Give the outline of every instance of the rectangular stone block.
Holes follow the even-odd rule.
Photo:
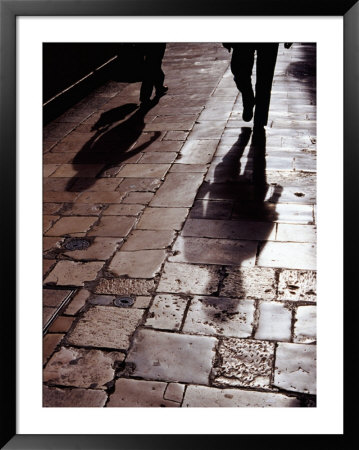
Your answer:
[[[290,341],[291,337],[292,311],[287,308],[285,304],[278,302],[260,302],[258,308],[258,322],[256,331],[254,335],[255,339],[262,339],[276,341]]]
[[[306,305],[298,306],[295,317],[294,330],[294,342],[299,343],[316,343],[316,306]]]
[[[187,304],[187,300],[179,296],[167,294],[168,295],[157,295],[154,299],[153,303],[149,311],[148,317],[145,323],[146,326],[158,329],[167,330],[179,330],[181,326],[184,314]]]
[[[300,225],[282,224],[278,224],[277,228],[276,241],[293,242],[311,242],[315,243],[317,238],[316,226],[312,225]]]
[[[80,389],[70,389],[50,388],[44,385],[43,390],[43,401],[42,406],[45,407],[94,407],[104,407],[107,400],[107,395],[103,390]]]
[[[170,246],[175,237],[175,232],[171,230],[133,230],[128,237],[121,249],[123,251],[143,250],[148,249],[162,249],[166,248]]]
[[[176,163],[181,164],[206,164],[210,163],[212,159],[218,144],[217,140],[204,141],[200,140],[191,140],[186,142],[183,146],[177,159]]]
[[[139,330],[135,337],[133,344],[129,352],[126,362],[133,365],[134,369],[131,375],[154,380],[184,382],[186,383],[209,384],[209,376],[215,355],[215,348],[217,341],[214,337],[194,336],[149,330]]]
[[[170,167],[170,164],[142,164],[138,163],[136,164],[127,164],[121,168],[121,169],[118,173],[118,177],[129,178],[133,177],[137,178],[139,177],[148,178],[163,178]]]
[[[157,206],[164,207],[191,207],[195,198],[197,191],[203,180],[203,173],[169,173],[167,176],[165,181],[156,193],[150,204],[153,207]]]
[[[278,288],[278,300],[288,300],[301,301],[316,302],[316,271],[285,270],[284,270],[280,272]]]
[[[85,282],[95,280],[99,272],[102,268],[104,263],[102,262],[86,262],[86,263],[67,261],[59,261],[54,268],[50,273],[45,280],[45,283],[68,286],[83,286]]]
[[[155,288],[155,284],[154,280],[136,279],[123,279],[119,278],[115,279],[109,279],[101,278],[99,282],[95,289],[95,293],[102,294],[130,295],[151,295]]]
[[[143,315],[143,311],[139,309],[124,309],[107,306],[93,306],[86,312],[76,325],[68,338],[68,342],[73,345],[80,346],[90,346],[102,348],[127,349],[130,344],[129,340],[141,320]]]
[[[185,219],[188,213],[188,208],[147,208],[144,212],[141,218],[136,227],[137,229],[148,230],[180,230]]]
[[[159,272],[166,257],[166,253],[165,250],[146,250],[130,251],[126,252],[121,250],[115,254],[109,266],[109,271],[117,276],[123,276],[125,275],[134,278],[152,278]]]
[[[97,236],[120,237],[125,237],[130,231],[134,225],[136,221],[135,217],[120,216],[120,217],[109,216],[105,216],[100,219],[99,223],[92,228],[91,232],[89,232],[88,236]]]
[[[297,269],[316,270],[316,248],[315,244],[309,243],[294,243],[268,242],[260,249],[257,261],[257,266],[270,267],[278,267],[292,269]]]

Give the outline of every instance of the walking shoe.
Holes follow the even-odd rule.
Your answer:
[[[243,108],[242,117],[245,122],[249,122],[253,117],[253,110],[255,103],[255,101],[253,97],[245,94],[243,96],[242,94]]]
[[[168,86],[164,85],[156,89],[156,95],[157,97],[162,96],[168,91]]]

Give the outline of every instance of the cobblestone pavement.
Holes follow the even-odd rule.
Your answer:
[[[138,109],[139,83],[108,82],[44,128],[44,343],[43,350],[44,378],[43,405],[51,407],[65,406],[108,407],[134,406],[163,407],[315,407],[316,379],[316,102],[315,46],[295,44],[288,51],[280,44],[273,86],[270,113],[265,139],[256,139],[252,132],[252,124],[241,121],[242,102],[230,71],[230,54],[219,44],[187,44],[168,44],[163,64],[169,92],[147,109]]]

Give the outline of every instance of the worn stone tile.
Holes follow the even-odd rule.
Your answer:
[[[142,309],[126,309],[108,306],[93,306],[85,313],[67,339],[70,344],[78,346],[90,346],[104,348],[122,349],[126,350],[130,344],[130,338],[132,334],[141,321],[143,313]]]
[[[177,407],[180,405],[170,399],[164,399],[164,394],[167,384],[162,382],[159,382],[121,378],[116,381],[114,394],[113,392],[110,397],[107,407]]]
[[[273,204],[269,203],[265,203],[261,211],[250,211],[251,214],[258,214],[259,215],[258,219],[279,223],[305,224],[313,224],[313,205],[280,203]],[[248,207],[243,209],[243,206],[248,206],[240,203],[235,203],[233,210],[233,218],[238,219],[243,218],[248,219]],[[212,191],[211,194],[214,199],[222,199],[220,198],[228,199],[228,193],[224,195]]]
[[[91,232],[87,233],[90,236],[126,237],[134,225],[136,221],[136,217],[118,216],[120,217],[109,216],[105,216],[101,218],[99,223],[92,228]]]
[[[110,205],[103,211],[103,215],[116,216],[138,216],[143,209],[144,209],[144,205],[132,204],[121,204],[117,205]]]
[[[270,300],[274,299],[276,294],[276,283],[275,272],[273,269],[269,269],[253,267],[254,268],[239,268],[227,269],[228,276],[224,280],[222,288],[220,290],[220,295],[239,298]]]
[[[256,331],[254,335],[255,339],[261,339],[281,341],[290,341],[291,337],[291,328],[292,314],[285,304],[278,302],[260,302],[258,309],[258,313],[259,317]]]
[[[214,238],[225,239],[265,240],[274,240],[275,236],[275,229],[272,224],[264,222],[238,221],[232,220],[196,219],[189,218],[187,219],[181,235],[185,236]]]
[[[67,333],[71,327],[72,324],[74,320],[74,317],[60,316],[53,322],[49,329],[49,332],[54,333]]]
[[[145,323],[145,325],[153,328],[167,330],[179,330],[181,325],[187,304],[187,300],[179,296],[167,294],[168,295],[157,295],[154,299],[154,301],[149,311],[148,317]]]
[[[43,168],[42,166],[43,172],[43,177],[48,177],[56,171],[60,165],[61,164],[43,164]]]
[[[66,163],[70,163],[75,157],[77,153],[76,152],[70,153],[55,153],[49,152],[43,155],[43,163],[46,164],[56,164],[60,165]],[[50,144],[54,145],[54,141]]]
[[[316,306],[306,305],[304,306],[298,306],[295,317],[294,330],[294,336],[293,341],[297,343],[303,343],[307,344],[316,342]]]
[[[229,106],[225,105],[221,107],[205,108],[202,112],[198,118],[199,123],[200,122],[209,121],[224,121],[228,119],[231,112],[231,108]]]
[[[140,280],[130,279],[107,279],[101,278],[96,288],[94,293],[103,294],[130,295],[151,295],[155,288],[155,284],[154,280],[138,279]]]
[[[278,387],[285,390],[312,394],[316,394],[316,346],[296,343],[279,343],[276,352],[274,382],[273,384]]]
[[[68,315],[76,315],[86,303],[87,300],[90,295],[89,291],[85,289],[80,289],[73,298],[65,310],[64,313]]]
[[[163,250],[142,250],[127,252],[121,250],[115,254],[109,266],[108,270],[117,276],[123,276],[125,275],[134,278],[152,278],[159,272],[166,257],[166,252]]]
[[[168,141],[164,140],[161,141],[157,140],[150,143],[150,145],[143,151],[150,152],[179,152],[183,144],[184,143],[180,141],[166,140]],[[137,147],[137,142],[136,145]]]
[[[68,389],[50,388],[44,385],[43,394],[43,401],[42,406],[45,407],[104,407],[107,400],[107,396],[105,392],[100,390],[80,389]]]
[[[147,205],[152,199],[154,195],[154,193],[150,192],[131,192],[123,199],[123,204],[136,204]]]
[[[85,236],[88,231],[91,227],[98,219],[95,217],[89,217],[84,216],[80,217],[62,217],[54,224],[50,230],[45,233],[45,235],[50,236],[62,236],[66,235],[77,236]]]
[[[115,375],[115,364],[123,361],[125,355],[118,352],[111,352],[109,353],[98,350],[92,350],[63,347],[53,355],[47,364],[43,374],[43,381],[50,384],[57,385],[71,386],[83,388],[98,389],[106,389],[106,383],[112,381]]]
[[[296,397],[292,397],[276,393],[250,391],[241,389],[220,389],[203,386],[195,386],[191,385],[187,387],[183,402],[183,407],[250,407],[254,408],[269,407],[300,407],[300,402]]]
[[[137,296],[134,303],[133,307],[141,309],[145,309],[149,308],[151,301],[151,297],[149,296]]]
[[[309,243],[292,243],[272,242],[268,242],[260,249],[257,261],[257,266],[270,267],[279,267],[293,269],[297,269],[316,270],[316,248],[315,244]]]
[[[43,305],[46,306],[54,308],[58,308],[65,299],[70,295],[72,291],[71,290],[67,290],[43,289]]]
[[[92,259],[105,261],[111,257],[115,252],[118,247],[123,241],[122,239],[105,238],[97,237],[93,241],[87,249],[83,250],[68,251],[63,254],[67,255],[73,259],[80,260],[90,260]]]
[[[195,124],[189,136],[188,135],[188,139],[195,140],[218,139],[220,139],[226,124],[226,121],[217,121],[214,123],[210,121],[205,121],[203,122]]]
[[[169,230],[133,230],[128,237],[126,241],[122,247],[121,246],[121,251],[147,250],[154,249],[164,249],[170,246],[173,241],[175,237],[175,231]]]
[[[210,163],[216,150],[218,144],[218,140],[189,140],[183,145],[176,163],[181,164],[206,164]]]
[[[253,300],[242,300],[219,297],[199,297],[192,300],[187,314],[183,329],[184,332],[188,332],[196,334],[213,335],[219,335],[233,337],[249,337],[252,332],[255,306]]]
[[[63,164],[50,176],[55,177],[94,177],[104,168],[105,164]]]
[[[144,130],[147,131],[187,131],[191,130],[193,125],[193,121],[186,121],[184,122],[164,122],[160,123],[154,122],[146,124]]]
[[[118,187],[117,191],[122,192],[133,192],[131,191],[140,192],[155,192],[161,184],[161,180],[156,178],[125,178]]]
[[[47,364],[46,363],[56,348],[58,346],[65,335],[64,334],[60,334],[58,333],[54,334],[50,333],[52,334],[46,334],[43,339],[43,349],[42,347],[43,355],[43,364]]]
[[[54,314],[56,310],[55,308],[49,307],[43,307],[42,312],[42,323],[43,327],[44,327]]]
[[[233,207],[233,202],[220,200],[221,201],[211,200],[195,200],[190,212],[189,218],[194,219],[204,219],[208,220],[213,219],[230,219]]]
[[[293,242],[308,242],[315,243],[317,238],[316,226],[308,225],[300,225],[282,224],[278,224],[277,232],[276,237],[276,241]]]
[[[81,177],[77,179],[71,187],[70,190],[74,192],[88,192],[92,191],[96,192],[111,192],[115,191],[119,184],[120,184],[121,180],[117,178],[99,178],[101,179]]]
[[[219,353],[221,360],[221,366],[216,369],[215,383],[222,385],[253,387],[265,389],[270,387],[274,354],[274,344],[266,341],[243,340],[234,338],[230,338],[222,341],[219,347]]]
[[[188,132],[184,131],[167,131],[164,137],[163,136],[163,141],[185,141],[189,134]]]
[[[76,203],[94,204],[98,203],[107,204],[114,204],[121,203],[126,193],[116,191],[114,192],[84,192],[80,193],[76,199]]]
[[[161,152],[157,151],[159,152],[146,152],[141,158],[140,163],[143,164],[147,163],[156,164],[160,164],[173,163],[177,156],[177,152]]]
[[[140,177],[147,178],[163,178],[170,167],[170,164],[143,164],[137,163],[139,164],[127,164],[121,168],[122,169],[118,172],[118,176],[125,178],[133,177],[136,178]]]
[[[50,273],[45,280],[45,283],[53,283],[56,285],[64,285],[83,286],[86,281],[91,281],[95,279],[103,266],[103,262],[88,262],[84,263],[68,261],[59,261],[54,268]]]
[[[156,292],[182,293],[187,294],[210,295],[217,291],[219,282],[219,268],[214,266],[199,265],[175,263],[166,263]]]
[[[92,305],[112,306],[114,305],[113,302],[114,301],[116,297],[115,296],[105,295],[94,295],[89,299],[89,303]]]
[[[136,226],[137,229],[148,230],[180,230],[185,219],[188,213],[188,208],[151,208],[146,208],[140,220]]]
[[[54,202],[58,203],[69,202],[74,202],[77,198],[79,195],[79,193],[67,192],[54,192],[48,191],[50,192],[44,192],[43,195],[43,201],[46,202]]]
[[[62,208],[63,206],[63,204],[55,203],[43,203],[43,208],[42,212],[44,216],[48,215],[49,216],[57,215]]]
[[[245,241],[221,239],[215,239],[184,237],[179,236],[176,241],[173,247],[174,256],[170,256],[168,260],[171,262],[181,262],[224,265],[231,265],[254,266],[256,257],[257,241]]]
[[[316,271],[285,270],[284,270],[280,272],[278,287],[278,300],[288,300],[301,301],[316,302]]]
[[[55,215],[43,215],[43,232],[46,233],[60,217],[61,216]]]
[[[99,216],[104,209],[106,205],[102,204],[74,203],[65,203],[63,209],[61,213],[64,216]]]
[[[200,164],[183,164],[179,162],[181,161],[175,162],[171,167],[169,172],[172,173],[206,173],[208,169],[208,165]]]
[[[150,204],[153,207],[157,206],[176,207],[188,207],[192,206],[195,197],[198,189],[202,182],[203,178],[203,173],[169,173],[161,187],[159,188]]]
[[[44,277],[55,264],[56,264],[56,260],[54,259],[43,259],[43,264],[42,262],[43,270],[43,275]]]
[[[158,380],[183,382],[205,384],[209,384],[209,376],[215,354],[216,339],[212,337],[194,336],[149,330],[140,330],[135,336],[133,344],[127,356],[126,363],[130,364],[134,364],[133,376]]]
[[[178,383],[169,383],[167,386],[164,396],[165,399],[181,403],[182,401],[185,388],[185,385]]]

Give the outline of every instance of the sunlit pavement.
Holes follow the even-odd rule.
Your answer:
[[[133,406],[146,407],[315,407],[316,377],[316,102],[315,46],[295,44],[289,50],[280,45],[273,85],[268,125],[263,133],[253,133],[253,123],[241,120],[242,102],[230,70],[230,53],[219,44],[168,44],[163,65],[169,92],[146,108],[138,108],[140,83],[108,82],[44,128],[44,390],[43,405],[50,407],[66,406],[107,407]]]

